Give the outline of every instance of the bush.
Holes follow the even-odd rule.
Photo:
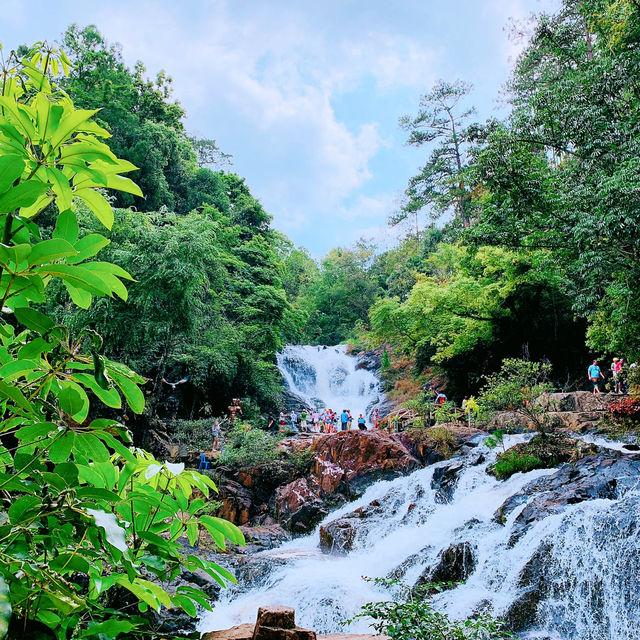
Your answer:
[[[455,442],[456,439],[450,430],[444,427],[434,427],[428,430],[428,438],[433,441],[435,450],[443,456],[443,457],[448,458],[453,454]]]
[[[358,619],[372,619],[371,625],[378,634],[389,636],[394,640],[414,640],[418,639],[439,640],[498,640],[514,637],[511,633],[504,630],[505,623],[483,615],[467,620],[451,620],[447,615],[436,610],[432,602],[434,595],[442,591],[444,584],[429,584],[418,587],[412,587],[399,581],[382,578],[363,578],[378,585],[394,588],[400,599],[397,600],[367,603],[361,607],[361,612],[344,624],[348,624]]]
[[[521,455],[513,451],[509,451],[499,457],[493,468],[493,472],[497,478],[501,480],[509,478],[512,475],[519,472],[528,472],[532,470],[542,468],[545,466],[541,459],[536,456],[527,454]]]
[[[640,398],[636,397],[627,397],[614,402],[607,406],[608,417],[611,431],[617,433],[621,434],[640,431]]]
[[[280,456],[277,450],[279,438],[260,429],[255,429],[246,423],[239,423],[228,432],[225,447],[218,461],[219,465],[239,467],[252,466],[275,460]]]
[[[551,427],[548,412],[537,400],[543,394],[552,392],[552,385],[546,381],[551,371],[551,364],[514,359],[505,359],[500,372],[486,377],[479,401],[481,413],[489,417],[493,414],[503,411],[510,411],[521,415],[529,422],[534,425],[537,431],[543,434],[549,431]]]

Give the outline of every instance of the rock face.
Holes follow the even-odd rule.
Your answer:
[[[432,583],[450,582],[457,583],[466,580],[473,572],[477,563],[474,552],[473,546],[468,542],[461,542],[463,543],[453,544],[445,550],[441,552],[434,567],[427,569],[419,578],[416,584],[421,585]]]
[[[369,485],[380,479],[389,479],[409,473],[428,464],[442,460],[443,456],[436,449],[436,443],[423,432],[392,434],[382,431],[350,431],[317,437],[300,437],[282,441],[279,447],[288,454],[312,447],[313,455],[310,472],[300,471],[275,463],[239,470],[222,470],[218,482],[223,506],[218,514],[236,524],[253,528],[265,525],[279,524],[292,533],[305,533],[310,531],[335,507],[362,494]],[[452,445],[455,450],[476,435],[478,431],[457,426],[457,431],[453,432]],[[443,496],[452,489],[453,477],[443,482]]]

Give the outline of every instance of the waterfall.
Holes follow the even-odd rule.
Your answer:
[[[499,452],[487,448],[479,436],[473,446],[451,460],[438,463],[396,479],[376,482],[358,499],[331,512],[313,533],[244,559],[242,563],[255,563],[254,576],[223,592],[213,612],[204,614],[198,627],[204,632],[254,621],[259,606],[294,606],[298,624],[322,633],[365,633],[371,630],[363,619],[346,628],[341,623],[357,614],[364,603],[390,599],[394,595],[361,577],[395,577],[411,585],[427,577],[453,544],[468,550],[473,562],[466,581],[436,596],[436,606],[454,618],[464,619],[479,613],[488,613],[498,618],[520,608],[520,602],[531,590],[531,583],[522,583],[525,574],[538,584],[533,620],[524,626],[520,638],[547,640],[638,640],[640,631],[640,490],[637,469],[615,477],[616,499],[597,497],[555,508],[551,499],[548,512],[519,529],[518,518],[537,497],[530,484],[543,485],[557,469],[538,470],[514,475],[502,482],[486,472]],[[379,381],[373,373],[358,367],[358,359],[347,355],[344,347],[288,347],[279,355],[278,364],[289,389],[309,403],[366,414],[382,398]],[[367,514],[350,520],[356,532],[353,547],[343,555],[323,553],[319,545],[319,528],[338,518],[346,517],[361,506]],[[596,436],[579,436],[597,442],[609,456],[624,458],[622,444]],[[449,472],[455,475],[448,495],[444,496],[438,479]],[[505,435],[506,448],[527,440],[532,435]],[[510,499],[510,506],[499,519],[495,513]]]
[[[320,408],[331,408],[339,414],[344,409],[349,409],[354,417],[354,427],[360,412],[369,420],[372,409],[384,400],[380,387],[380,382],[377,376],[359,365],[358,358],[347,354],[345,344],[335,346],[287,346],[277,357],[278,366],[288,389],[310,405]]]

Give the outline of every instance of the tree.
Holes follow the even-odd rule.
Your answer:
[[[510,411],[522,416],[544,437],[551,427],[547,408],[540,401],[541,396],[551,392],[553,388],[548,381],[551,370],[550,363],[533,362],[516,359],[505,359],[499,372],[486,377],[479,401],[480,406],[486,415],[502,411]]]
[[[206,595],[198,589],[180,587],[171,595],[159,584],[174,579],[183,569],[204,570],[222,585],[234,577],[216,563],[185,554],[176,539],[185,534],[193,545],[202,526],[222,549],[227,539],[242,544],[242,534],[231,524],[207,514],[204,500],[190,501],[195,488],[207,496],[216,486],[210,479],[179,464],[159,463],[144,451],[128,449],[129,432],[118,420],[95,417],[104,405],[117,410],[125,404],[137,415],[144,409],[143,379],[126,366],[105,356],[101,335],[85,327],[73,333],[42,312],[56,283],[65,287],[74,305],[88,310],[95,298],[116,296],[125,301],[130,274],[118,265],[92,259],[109,242],[101,233],[89,233],[77,223],[79,202],[108,230],[113,224],[113,210],[103,194],[105,188],[141,196],[139,186],[121,174],[136,170],[130,162],[118,158],[102,140],[110,138],[108,132],[93,120],[96,110],[76,109],[68,95],[53,84],[51,77],[70,69],[67,56],[43,44],[33,48],[22,60],[12,51],[3,70],[0,96],[0,343],[0,486],[5,517],[0,527],[0,575],[8,587],[13,612],[9,636],[65,639],[73,636],[111,638],[132,632],[148,638],[149,618],[117,607],[125,600],[142,612],[177,606],[195,617],[197,605],[210,607]],[[46,209],[56,222],[52,230],[38,224]]]
[[[400,126],[409,133],[407,144],[418,147],[428,144],[433,145],[429,159],[419,173],[411,179],[405,192],[406,200],[400,212],[391,218],[391,224],[396,224],[414,213],[416,217],[416,235],[418,231],[417,214],[427,206],[434,219],[451,212],[466,228],[470,223],[472,202],[469,188],[465,183],[465,172],[468,161],[467,149],[469,140],[466,124],[474,109],[464,109],[461,104],[471,89],[470,85],[461,81],[450,83],[440,80],[432,88],[430,92],[421,97],[418,114],[414,117],[404,115],[400,120]]]

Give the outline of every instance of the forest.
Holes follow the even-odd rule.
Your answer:
[[[477,392],[508,358],[544,363],[556,388],[566,391],[587,388],[586,367],[594,358],[640,359],[640,9],[635,0],[564,0],[556,12],[537,17],[505,88],[510,113],[504,119],[476,120],[472,86],[465,79],[447,78],[425,88],[413,113],[397,115],[407,144],[423,150],[423,166],[404,186],[402,203],[387,221],[407,231],[396,247],[383,251],[365,237],[353,246],[335,247],[319,261],[272,226],[272,217],[242,176],[233,173],[233,158],[213,140],[192,137],[166,72],[150,78],[143,62],[127,67],[119,45],[108,42],[96,26],[71,25],[56,44],[30,43],[5,56],[0,94],[0,315],[1,491],[0,554],[3,600],[11,599],[13,638],[154,637],[151,611],[170,604],[192,615],[208,602],[190,586],[170,596],[151,579],[173,579],[182,568],[205,571],[223,586],[235,578],[221,565],[186,553],[176,541],[185,536],[192,545],[204,528],[219,548],[243,542],[242,533],[203,499],[216,489],[211,477],[152,457],[150,431],[167,437],[222,416],[237,397],[247,423],[264,428],[269,414],[282,408],[282,378],[275,359],[285,345],[348,345],[351,353],[382,352],[389,394],[398,403],[427,383],[456,401]],[[133,524],[130,550],[115,517]],[[24,575],[39,589],[26,588]],[[139,602],[139,615],[127,614]]]

